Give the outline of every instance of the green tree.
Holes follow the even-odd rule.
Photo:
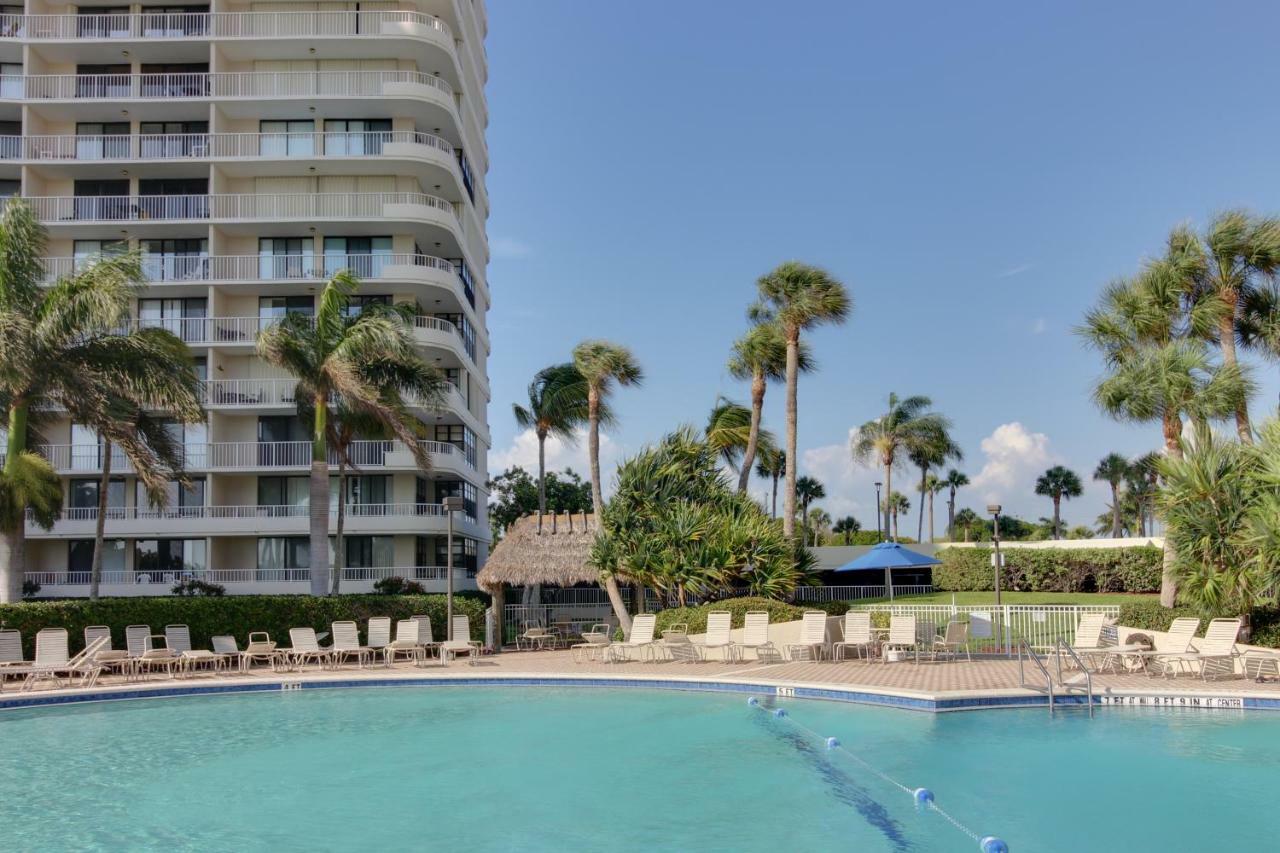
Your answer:
[[[891,520],[894,540],[899,538],[899,516],[908,514],[910,510],[910,501],[904,494],[895,491],[888,494],[885,501],[884,511],[888,514]]]
[[[820,500],[826,496],[824,485],[813,477],[803,476],[796,481],[796,491],[801,519],[806,526],[806,536],[802,538],[807,540],[807,529],[809,506],[813,501]]]
[[[513,414],[518,426],[524,429],[533,429],[538,442],[538,501],[536,509],[540,513],[547,512],[545,446],[548,437],[555,437],[571,447],[577,441],[577,429],[588,421],[588,401],[586,380],[572,362],[548,366],[537,372],[528,388],[528,407],[513,404]],[[613,417],[607,403],[597,406],[597,420],[606,425],[612,424]]]
[[[1245,297],[1240,322],[1240,338],[1243,345],[1273,361],[1280,361],[1280,287],[1272,284],[1267,286],[1256,287]]]
[[[1052,538],[1060,540],[1062,529],[1060,509],[1062,500],[1078,497],[1082,494],[1082,484],[1078,475],[1074,472],[1060,465],[1047,470],[1036,480],[1035,491],[1037,495],[1050,497],[1053,503]]]
[[[824,531],[830,527],[832,520],[830,515],[823,509],[815,507],[808,512],[806,518],[808,527],[812,534],[812,541],[813,547],[817,547],[819,544]]]
[[[948,493],[948,516],[947,535],[948,541],[954,541],[954,533],[956,521],[956,495],[958,490],[970,483],[969,478],[963,473],[952,467],[942,482]]]
[[[778,481],[784,475],[786,466],[786,458],[785,451],[779,450],[768,452],[762,449],[759,454],[759,458],[756,468],[759,477],[771,479],[771,505],[770,514],[771,518],[777,518],[777,501]]]
[[[492,478],[485,484],[490,494],[489,515],[494,541],[500,540],[507,530],[517,519],[538,511],[539,503],[539,485],[529,473],[519,466],[515,466]],[[577,514],[592,510],[591,486],[575,472],[567,468],[562,472],[547,472],[545,479],[546,512]]]
[[[48,529],[62,509],[62,483],[50,463],[29,448],[32,409],[63,407],[73,422],[96,426],[135,466],[147,494],[157,497],[175,474],[158,419],[148,416],[130,427],[119,420],[143,411],[191,420],[202,417],[194,365],[184,345],[174,335],[159,329],[142,329],[123,335],[142,281],[139,254],[132,252],[99,260],[48,287],[42,287],[46,234],[30,207],[19,199],[10,199],[0,215],[0,403],[6,408],[7,448],[0,480],[0,602],[20,601],[25,571],[25,523],[29,511],[33,521]]]
[[[411,324],[413,306],[370,304],[353,311],[352,298],[359,290],[359,280],[347,269],[336,274],[323,288],[314,318],[291,312],[259,335],[257,349],[264,361],[287,371],[297,380],[296,398],[311,413],[312,439],[309,498],[311,590],[314,595],[330,594],[329,533],[330,492],[329,445],[334,433],[330,415],[338,401],[350,411],[381,425],[404,444],[422,470],[430,469],[430,455],[419,442],[419,421],[406,402],[405,396],[439,388],[439,375],[417,352]],[[422,405],[438,405],[439,398],[427,397],[416,402]]]
[[[614,385],[625,386],[639,386],[643,380],[643,370],[631,352],[623,346],[602,340],[586,340],[573,349],[573,363],[586,382],[588,402],[588,445],[593,508],[598,519],[603,515],[604,506],[600,477],[599,450],[599,428],[608,411],[608,399]],[[629,633],[631,622],[612,573],[606,569],[602,574],[602,582],[621,626]],[[638,590],[637,605],[643,607],[644,595]]]
[[[929,543],[936,541],[935,533],[934,512],[934,501],[937,494],[947,488],[946,482],[931,473],[927,477],[925,485],[925,493],[928,503],[929,533]],[[925,541],[921,537],[919,541]]]
[[[963,457],[963,452],[950,435],[951,422],[940,414],[925,420],[916,439],[907,450],[908,460],[921,471],[917,541],[923,541],[923,520],[930,472],[950,460],[961,461]],[[933,504],[930,498],[930,512]]]
[[[1120,538],[1123,532],[1120,487],[1128,478],[1130,471],[1130,462],[1123,456],[1116,453],[1110,453],[1100,461],[1093,474],[1093,480],[1108,483],[1111,491],[1112,521],[1112,537]]]
[[[730,373],[735,379],[751,381],[751,404],[748,436],[743,449],[743,463],[739,471],[738,490],[745,493],[748,486],[752,466],[759,451],[758,446],[766,433],[762,433],[762,411],[768,382],[785,379],[787,362],[787,342],[780,327],[774,322],[758,322],[734,343],[732,355],[727,366]],[[799,372],[808,372],[814,367],[807,342],[800,341],[798,345],[797,368]]]
[[[747,452],[767,454],[776,451],[776,440],[770,431],[759,429],[758,418],[754,412],[736,402],[720,397],[711,411],[705,431],[706,440],[730,468],[749,471],[751,463],[747,458]]]
[[[861,526],[857,519],[852,516],[846,516],[836,520],[832,528],[832,532],[843,537],[843,543],[847,546],[851,544],[852,537],[861,531]]]
[[[798,376],[801,358],[800,345],[802,332],[820,325],[843,323],[852,310],[852,300],[843,284],[823,269],[789,260],[758,280],[760,304],[753,311],[756,320],[777,322],[786,343],[786,426],[785,453],[786,469],[784,495],[783,527],[785,538],[794,539],[796,510],[798,402]]]
[[[968,543],[971,529],[981,526],[982,519],[971,509],[967,508],[963,508],[954,515],[952,522],[952,529],[959,527],[964,533],[963,541]]]
[[[905,462],[908,457],[929,453],[935,455],[937,448],[945,442],[949,442],[948,432],[950,424],[942,415],[927,411],[933,402],[926,396],[914,396],[903,399],[891,392],[888,399],[888,411],[877,419],[864,423],[851,438],[851,451],[854,459],[860,463],[881,466],[885,473],[885,495],[893,493],[892,471]]]

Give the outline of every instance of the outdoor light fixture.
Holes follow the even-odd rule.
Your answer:
[[[887,511],[882,519],[881,510],[882,505],[880,495],[882,483],[878,481],[875,482],[876,496],[877,532],[879,541],[884,541],[885,536],[884,532],[887,527]],[[884,523],[882,527],[882,520]]]
[[[1003,563],[999,545],[999,520],[1002,509],[1001,504],[987,504],[987,510],[993,517],[993,531],[992,538],[994,550],[992,556],[994,579],[995,602],[998,607],[1001,602],[1001,571]]]
[[[453,553],[452,549],[453,529],[453,513],[464,509],[465,505],[462,496],[448,496],[443,498],[442,504],[447,520],[446,571],[447,612],[446,617],[447,632],[446,636],[448,640],[453,640],[453,627],[452,623],[453,609]]]

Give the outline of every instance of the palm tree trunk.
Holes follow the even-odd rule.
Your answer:
[[[345,449],[340,447],[338,482],[338,499],[335,529],[334,554],[331,589],[333,595],[339,594],[342,574],[345,563],[344,539],[346,483],[347,479],[345,461]]]
[[[954,540],[955,510],[955,497],[956,491],[954,487],[950,487],[949,491],[948,508],[947,541],[950,542]]]
[[[927,467],[923,465],[921,469],[920,494],[920,504],[918,510],[918,525],[917,542],[923,542],[923,527],[925,494],[927,475]]]
[[[894,505],[891,511],[893,538],[896,542],[898,538],[898,508]]]
[[[883,513],[884,515],[884,531],[886,538],[890,533],[890,496],[892,493],[892,464],[885,463],[885,485]],[[881,508],[876,508],[879,513]],[[893,537],[896,539],[896,532]]]
[[[772,476],[772,489],[771,512],[771,518],[777,519],[777,506],[778,478],[776,471]]]
[[[92,602],[98,600],[101,582],[105,540],[105,522],[108,509],[109,486],[110,482],[112,446],[108,440],[102,443],[102,476],[99,484],[98,509],[95,527],[95,536],[90,578],[89,598]]]
[[[547,433],[540,429],[537,433],[539,453],[538,503],[540,517],[546,512],[545,469],[545,444]],[[596,474],[593,472],[593,502],[594,500]]]
[[[1175,607],[1177,596],[1176,554],[1171,546],[1166,530],[1163,550],[1160,601],[1163,607],[1170,608]],[[1165,414],[1162,424],[1163,435],[1167,454],[1174,459],[1183,459],[1181,443],[1182,422],[1177,412]],[[1154,518],[1151,526],[1154,528]]]
[[[13,515],[0,531],[0,604],[21,601],[23,584],[25,577],[25,507],[12,507]],[[28,411],[26,404],[15,404],[9,409],[8,426],[7,453],[4,470],[6,475],[12,476],[19,461],[20,454],[26,450]]]
[[[1237,306],[1235,297],[1228,300],[1229,313],[1220,320],[1219,331],[1219,340],[1224,368],[1235,368],[1238,362],[1235,339]],[[1235,408],[1235,417],[1238,435],[1241,442],[1247,445],[1253,443],[1253,439],[1248,410],[1248,400],[1242,394]]]
[[[1061,499],[1060,494],[1055,494],[1053,498],[1054,515],[1053,516],[1053,536],[1054,540],[1060,539],[1060,503]]]
[[[1122,532],[1122,526],[1120,506],[1118,502],[1118,483],[1112,482],[1111,487],[1113,514],[1113,538],[1121,538]]]
[[[797,472],[797,395],[798,373],[798,328],[788,328],[787,333],[786,391],[785,411],[786,426],[786,462],[784,496],[783,532],[785,538],[794,540],[795,532],[796,488]]]
[[[934,504],[934,494],[931,492],[928,496],[928,509],[930,529],[930,535],[929,540],[931,544],[935,541]]]
[[[752,400],[751,419],[747,446],[746,446],[739,476],[738,492],[745,494],[747,490],[757,450],[759,432],[762,416],[762,411],[766,387],[765,379],[762,372],[757,371],[753,373],[752,384]]]
[[[597,526],[601,526],[603,521],[603,502],[601,482],[599,454],[599,389],[593,384],[588,390],[589,423],[588,436],[588,444],[593,508]],[[616,579],[612,574],[604,574],[601,579],[612,607],[622,629],[629,636],[631,625],[631,619],[621,595]]]
[[[326,432],[327,420],[327,396],[319,393],[316,399],[313,432],[309,506],[310,536],[309,540],[310,558],[310,586],[312,595],[322,596],[329,593],[329,555],[328,530],[330,495]]]

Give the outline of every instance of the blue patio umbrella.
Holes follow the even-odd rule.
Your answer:
[[[838,572],[846,571],[884,569],[888,597],[892,598],[892,568],[915,568],[941,564],[940,560],[911,550],[896,542],[883,542],[874,546],[864,554],[834,570]]]

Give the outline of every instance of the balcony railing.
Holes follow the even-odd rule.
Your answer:
[[[371,254],[309,254],[302,255],[241,255],[237,256],[149,255],[142,258],[143,275],[151,283],[198,281],[244,281],[261,282],[291,280],[323,281],[342,269],[349,269],[362,279],[387,278],[391,269],[416,268],[432,269],[457,277],[458,269],[451,261],[427,255],[403,253]],[[95,261],[95,257],[55,257],[42,259],[46,281],[54,281],[83,269]]]
[[[457,101],[451,85],[442,78],[420,72],[403,70],[365,71],[242,72],[214,72],[119,74],[6,75],[0,88],[0,97],[31,100],[88,100],[223,98],[355,97],[386,97],[385,86],[393,84],[413,84],[431,88],[455,105]]]
[[[189,443],[182,447],[184,469],[191,471],[209,471],[266,468],[308,468],[311,463],[312,444],[307,441],[259,442],[231,442]],[[348,464],[360,469],[416,467],[404,443],[394,440],[358,440],[348,446]],[[104,455],[101,446],[96,444],[43,444],[34,448],[59,472],[96,472],[101,470]],[[461,449],[450,443],[423,440],[417,443],[429,455],[452,463],[467,462]],[[117,446],[112,451],[112,473],[127,474],[133,470],[128,458]],[[328,455],[328,464],[336,468],[340,460],[336,449]]]
[[[197,519],[305,519],[309,517],[309,505],[232,505],[210,506],[132,507],[108,508],[106,515],[107,520],[134,520],[151,521]],[[443,505],[427,503],[386,503],[374,504],[348,503],[345,509],[346,517],[353,518],[393,517],[445,517]],[[97,521],[98,507],[63,508],[58,521]],[[330,506],[330,516],[336,516],[337,506]],[[28,521],[34,521],[34,516],[28,511]]]
[[[231,379],[207,380],[203,382],[203,402],[206,406],[223,408],[228,407],[290,407],[296,405],[296,379]],[[450,384],[442,402],[456,411],[468,411],[466,404],[456,386]],[[425,407],[424,402],[414,397],[406,397],[404,402],[413,407]],[[440,405],[433,403],[429,408],[438,409]]]
[[[160,159],[341,157],[383,156],[387,145],[406,144],[426,147],[457,160],[456,149],[446,140],[435,134],[405,131],[277,133],[242,133],[0,136],[0,159],[22,159],[44,161],[80,161],[93,162],[119,160]]]
[[[225,585],[243,584],[292,583],[308,583],[310,578],[309,569],[223,569],[168,568],[164,569],[139,569],[132,571],[102,571],[101,582],[104,586],[122,586],[168,584],[187,579],[197,579]],[[344,567],[341,574],[344,581],[375,581],[390,577],[400,577],[410,580],[445,580],[449,569],[444,566],[408,566],[404,567]],[[43,587],[81,586],[90,584],[90,571],[33,571],[25,573],[24,578]],[[455,566],[453,570],[455,579],[475,578],[476,570]]]
[[[166,13],[61,15],[0,15],[0,37],[53,40],[165,39],[221,37],[232,38],[332,37],[365,37],[397,34],[397,28],[391,25],[409,24],[427,28],[450,40],[454,38],[449,25],[437,18],[413,11],[344,11],[337,12]]]
[[[318,218],[385,218],[387,205],[423,207],[457,220],[454,204],[444,199],[422,193],[404,192],[384,192],[380,193],[250,194],[103,196],[50,196],[25,198],[41,221],[52,222],[187,220],[240,220],[273,219],[304,220]]]

